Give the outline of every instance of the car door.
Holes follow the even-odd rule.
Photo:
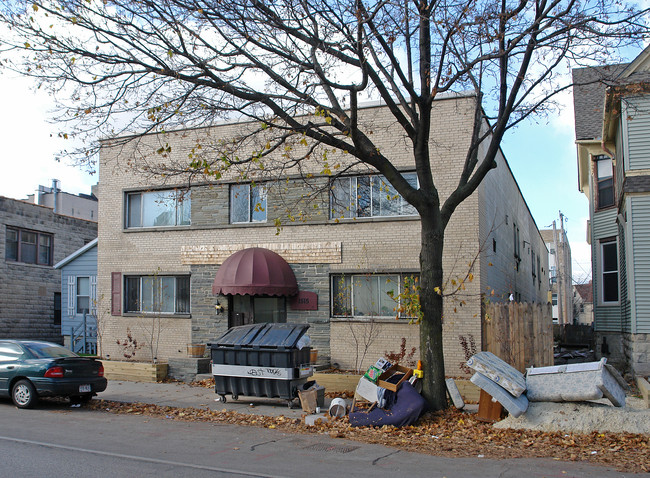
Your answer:
[[[24,353],[21,347],[15,343],[4,341],[0,341],[0,394],[7,395],[9,392],[8,385],[16,374],[20,368]]]

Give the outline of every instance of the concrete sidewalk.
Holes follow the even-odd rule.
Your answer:
[[[299,398],[294,400],[292,410],[288,406],[288,401],[280,398],[273,398],[241,396],[235,401],[228,394],[226,403],[218,402],[219,397],[212,388],[197,387],[178,382],[156,383],[137,382],[117,380],[109,380],[106,391],[100,393],[94,398],[125,403],[143,403],[182,408],[189,407],[216,410],[230,410],[242,413],[270,416],[283,416],[293,418],[300,418],[304,413],[301,408]],[[326,398],[323,412],[328,410],[330,400]]]

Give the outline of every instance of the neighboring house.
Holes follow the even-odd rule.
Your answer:
[[[593,285],[591,281],[584,284],[578,284],[574,285],[574,298],[573,302],[574,312],[574,323],[581,325],[589,325],[593,324]]]
[[[386,292],[398,295],[419,272],[420,226],[419,216],[381,177],[357,166],[335,180],[321,174],[318,161],[304,163],[309,185],[292,169],[282,181],[267,181],[251,172],[244,183],[232,172],[215,182],[196,184],[153,184],[150,177],[114,165],[138,162],[137,152],[151,151],[153,160],[174,162],[186,160],[198,143],[208,152],[210,140],[225,142],[245,133],[251,124],[242,121],[218,126],[103,141],[100,156],[100,179],[98,267],[98,294],[111,300],[102,305],[111,315],[103,324],[103,354],[123,356],[122,344],[128,335],[143,343],[153,327],[161,331],[156,356],[160,359],[186,356],[186,344],[212,342],[233,325],[255,322],[305,322],[311,325],[309,333],[321,363],[336,363],[342,368],[366,367],[387,353],[398,352],[404,340],[406,353],[419,346],[419,330],[404,313],[396,320],[396,303]],[[504,157],[499,153],[495,165],[477,191],[460,206],[447,227],[444,262],[447,292],[471,271],[473,280],[466,280],[464,290],[446,300],[444,315],[444,340],[447,374],[460,375],[467,359],[461,342],[482,346],[482,300],[548,302],[548,251]],[[433,166],[442,198],[455,186],[471,135],[475,95],[451,95],[436,101],[432,124],[441,139],[431,143]],[[368,106],[361,111],[359,121],[372,122],[375,140],[412,183],[417,183],[411,152],[385,106]],[[300,214],[289,212],[312,190],[323,190]],[[346,161],[344,154],[328,153],[332,164]],[[171,147],[165,158],[155,152],[165,143]],[[144,350],[135,353],[144,359],[153,354]],[[279,234],[276,220],[283,223]]]
[[[650,48],[646,48],[633,62],[627,64],[577,69],[573,71],[576,136],[580,190],[589,197],[590,217],[588,236],[592,247],[592,268],[594,319],[597,353],[607,357],[610,361],[635,374],[646,375],[650,372],[650,131]]]
[[[96,196],[97,190],[97,185],[93,186],[91,194],[80,194],[76,195],[65,192],[60,189],[60,181],[55,179],[52,182],[52,187],[48,187],[40,185],[36,193],[28,195],[26,201],[53,209],[55,213],[97,222],[98,205]]]
[[[54,213],[52,209],[23,201],[0,197],[0,242],[2,262],[0,268],[0,337],[7,338],[42,339],[61,343],[61,273],[52,266],[97,237],[97,223]]]
[[[549,252],[549,274],[551,294],[551,301],[553,305],[553,320],[555,324],[564,325],[574,323],[573,310],[572,263],[570,243],[563,227],[557,228],[554,220],[553,224],[554,228],[540,231]]]
[[[61,270],[61,297],[62,309],[61,330],[65,345],[75,352],[90,353],[97,353],[97,296],[96,291],[97,269],[97,238],[96,238],[58,263],[53,268]]]

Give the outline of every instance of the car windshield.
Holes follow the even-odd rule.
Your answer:
[[[71,351],[63,347],[53,344],[31,342],[33,343],[23,343],[24,347],[36,358],[49,358],[72,357],[76,357],[77,355]]]

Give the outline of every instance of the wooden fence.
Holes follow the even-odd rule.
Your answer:
[[[537,367],[554,365],[553,350],[553,337],[552,308],[551,304],[533,304],[512,302],[505,304],[491,303],[485,305],[483,324],[483,339],[484,349],[493,353],[523,373],[527,367],[533,366]]]

